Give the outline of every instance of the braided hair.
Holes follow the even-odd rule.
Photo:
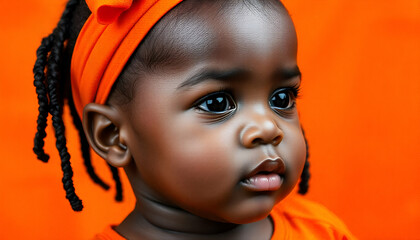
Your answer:
[[[309,146],[303,128],[302,129],[302,133],[304,137],[306,149],[306,156],[303,170],[300,177],[300,181],[298,185],[298,193],[302,195],[305,195],[308,191],[309,187],[310,171],[309,172],[310,164],[308,160],[309,158]]]
[[[79,0],[70,0],[67,4],[63,13],[56,27],[50,35],[42,39],[41,44],[36,53],[37,57],[33,70],[34,76],[34,85],[36,89],[38,104],[37,133],[35,134],[33,151],[41,161],[48,162],[49,157],[43,149],[48,114],[52,115],[52,124],[55,131],[56,145],[61,161],[61,167],[63,174],[62,181],[66,196],[71,206],[74,211],[80,211],[84,208],[82,202],[75,192],[73,181],[73,172],[70,161],[70,155],[66,146],[65,129],[62,117],[65,98],[67,96],[68,103],[74,124],[79,133],[81,144],[81,149],[85,167],[91,179],[97,184],[106,190],[109,189],[109,185],[99,178],[95,172],[91,162],[90,148],[83,130],[81,120],[77,113],[70,93],[66,91],[68,84],[68,78],[69,74],[62,74],[69,72],[69,66],[71,51],[69,51],[70,47],[74,47],[74,42],[77,37],[71,35],[72,29],[72,21],[77,17],[81,17],[74,14],[78,8],[88,8],[82,5]],[[120,179],[118,169],[109,165],[116,187],[116,194],[115,198],[118,202],[122,200],[122,188]],[[73,42],[68,42],[70,38],[74,39]],[[85,21],[89,14],[85,14]]]
[[[37,131],[35,135],[33,151],[42,162],[48,162],[49,157],[44,150],[44,140],[46,135],[47,120],[49,113],[52,117],[52,124],[55,131],[56,145],[61,161],[61,167],[63,174],[62,181],[66,196],[71,206],[74,211],[81,211],[83,207],[82,201],[76,194],[73,182],[73,172],[70,161],[70,155],[66,146],[65,129],[62,117],[64,104],[67,103],[80,139],[82,156],[86,170],[92,181],[103,189],[107,190],[111,187],[96,174],[91,161],[90,147],[84,133],[81,120],[77,113],[70,91],[70,65],[72,52],[78,35],[84,23],[91,14],[84,0],[69,0],[59,21],[52,33],[43,39],[36,53],[37,59],[33,68],[34,78],[34,85],[37,93],[38,105]],[[131,84],[123,77],[119,77],[114,85],[110,98],[118,98],[122,104],[129,101],[132,96],[126,87]],[[308,146],[305,136],[306,150],[306,159],[300,181],[298,193],[304,195],[308,191],[310,175],[308,157]],[[156,63],[153,51],[147,51],[148,57],[141,56],[137,49],[126,65],[127,67],[133,61],[140,61],[147,68]],[[115,201],[123,201],[122,186],[118,169],[108,164],[115,184],[116,192]],[[149,42],[144,47],[148,48],[151,44],[156,43],[157,35],[152,34],[153,29],[143,42]],[[124,69],[120,76],[131,72]]]

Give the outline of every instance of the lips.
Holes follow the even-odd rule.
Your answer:
[[[265,159],[247,174],[241,181],[241,185],[246,189],[250,191],[255,191],[259,192],[266,191],[274,191],[279,190],[283,182],[283,178],[285,171],[285,166],[284,162],[279,158],[275,159]]]

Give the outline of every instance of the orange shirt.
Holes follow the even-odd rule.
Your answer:
[[[109,227],[105,228],[103,232],[99,234],[98,234],[92,239],[95,240],[126,240],[126,239],[117,233],[112,227],[113,226],[107,226]]]
[[[274,232],[271,240],[296,239],[356,239],[350,232],[342,221],[336,216],[322,205],[310,201],[299,195],[292,195],[275,206],[270,215],[272,217],[274,224]],[[109,225],[103,232],[95,236],[94,240],[125,240],[125,238],[120,235]]]
[[[317,203],[310,201],[299,195],[294,195],[287,198],[278,204],[275,207],[270,214],[274,222],[274,232],[271,240],[296,239],[356,239],[350,232],[344,223],[335,215],[323,206]]]

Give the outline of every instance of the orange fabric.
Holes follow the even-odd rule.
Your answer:
[[[96,17],[98,23],[106,25],[106,24],[110,24],[116,20],[122,13],[130,8],[132,4],[132,0],[86,0],[86,2],[94,17]]]
[[[93,239],[94,240],[125,240],[127,239],[123,237],[116,232],[113,228],[113,226],[107,226],[102,233],[96,235]]]
[[[350,232],[343,222],[325,207],[317,203],[310,201],[299,195],[293,195],[278,204],[273,210],[271,214],[274,224],[274,232],[271,240],[296,239],[345,239],[347,240],[356,239]]]
[[[288,239],[292,240],[297,239],[304,239],[308,240],[313,239],[334,239],[349,240],[356,239],[350,232],[344,223],[322,205],[312,202],[298,195],[293,195],[276,205],[270,214],[274,224],[274,231],[271,240],[284,240]],[[125,238],[120,235],[109,226],[101,233],[96,235],[94,240],[125,240]]]
[[[73,97],[76,108],[80,117],[82,117],[83,109],[86,104],[93,102],[104,104],[113,85],[129,58],[142,40],[157,21],[182,0],[138,0],[133,2],[130,0],[103,0],[99,1],[91,0],[87,2],[93,13],[88,19],[84,25],[77,39],[72,58],[71,67],[71,81]]]

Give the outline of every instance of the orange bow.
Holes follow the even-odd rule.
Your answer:
[[[123,12],[130,8],[132,4],[132,0],[86,0],[86,2],[93,15],[96,16],[98,23],[107,25],[115,21],[121,14]]]
[[[101,104],[105,103],[113,85],[130,57],[139,44],[143,39],[151,28],[170,10],[183,0],[86,0],[92,14],[85,23],[78,37],[73,53],[71,65],[71,81],[73,97],[78,114],[82,118],[84,105],[93,102]]]

